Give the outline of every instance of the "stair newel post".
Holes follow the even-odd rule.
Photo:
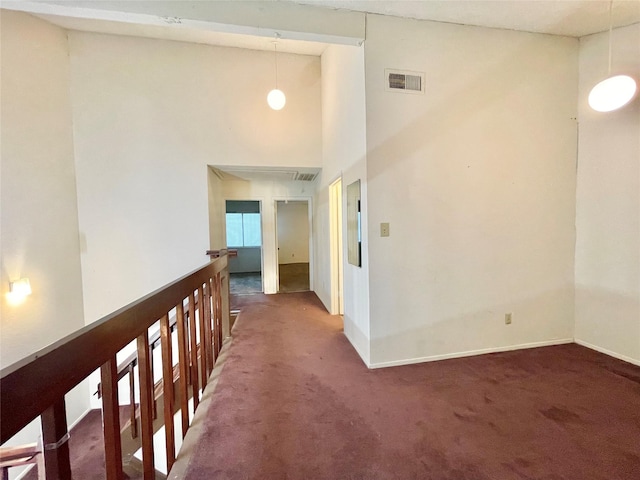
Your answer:
[[[195,300],[193,292],[189,296],[188,307],[189,317],[188,319],[189,323],[191,367],[191,375],[192,395],[194,403],[194,412],[199,404],[199,384],[198,380],[199,376],[198,369],[198,351],[196,326],[195,311]]]
[[[183,301],[180,301],[176,308],[176,317],[178,336],[178,344],[179,366],[180,374],[179,391],[182,425],[182,438],[186,435],[187,430],[189,426],[188,387],[188,347],[186,335],[184,310]]]
[[[162,317],[160,324],[163,379],[164,420],[166,443],[167,467],[169,472],[175,460],[175,442],[174,421],[173,417],[174,411],[174,394],[173,371],[173,363],[171,330],[168,315]]]
[[[155,480],[153,444],[153,379],[151,378],[150,357],[150,353],[148,331],[145,329],[143,333],[137,337],[137,348],[140,392],[140,425],[142,445],[143,467],[143,480]]]
[[[103,429],[104,439],[106,476],[107,480],[123,480],[122,451],[121,445],[118,391],[118,369],[115,355],[101,367],[102,415],[103,413]]]
[[[63,396],[41,414],[41,420],[43,440],[44,458],[46,477],[49,480],[72,480],[70,463],[69,446],[68,442],[69,436],[67,428],[65,400]]]

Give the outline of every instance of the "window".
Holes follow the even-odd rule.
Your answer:
[[[226,225],[227,247],[257,247],[261,246],[261,236],[260,213],[226,213]]]

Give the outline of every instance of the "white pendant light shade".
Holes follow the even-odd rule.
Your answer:
[[[588,100],[590,107],[594,110],[600,112],[609,112],[621,108],[633,99],[637,90],[637,86],[634,79],[625,75],[617,75],[606,79],[594,86],[589,95]]]
[[[635,96],[637,89],[636,81],[632,78],[626,75],[619,75],[611,76],[612,66],[612,38],[613,24],[612,20],[613,0],[610,0],[609,5],[608,57],[608,73],[609,77],[595,85],[590,92],[588,99],[589,106],[594,110],[600,112],[608,112],[616,110],[628,104]]]
[[[286,96],[281,90],[277,89],[272,89],[269,93],[267,97],[267,101],[269,106],[274,110],[281,110],[285,106],[286,102]]]

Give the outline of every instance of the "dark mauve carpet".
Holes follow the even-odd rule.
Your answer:
[[[340,317],[330,317],[312,292],[281,295],[255,295],[236,299],[242,309],[228,359],[206,416],[205,431],[187,470],[187,480],[236,479],[365,479],[495,480],[514,479],[640,480],[640,368],[573,344],[368,371],[343,335]]]

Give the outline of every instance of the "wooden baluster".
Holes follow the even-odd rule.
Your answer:
[[[224,339],[231,335],[230,328],[230,311],[229,288],[229,276],[228,269],[225,269],[222,273],[225,275],[221,277],[221,301],[222,315],[221,322],[222,320],[221,338]]]
[[[219,304],[220,294],[219,273],[214,276],[212,282],[214,293],[213,303],[214,317],[215,318],[214,325],[214,333],[216,344],[216,357],[219,355],[220,347],[218,344],[218,340],[220,323],[220,319]]]
[[[174,394],[173,371],[172,341],[168,315],[165,315],[161,320],[160,326],[161,338],[161,346],[163,373],[163,386],[164,416],[167,462],[168,472],[171,468],[175,460],[175,443],[174,420],[173,416],[174,412]]]
[[[200,371],[201,391],[203,392],[206,386],[208,376],[207,375],[206,359],[208,354],[204,314],[204,298],[202,284],[198,288],[198,315],[200,339]]]
[[[41,414],[41,418],[46,478],[49,480],[72,480],[71,472],[68,440],[69,438],[67,427],[65,403],[64,397],[62,397]]]
[[[216,321],[215,325],[216,339],[216,358],[219,354],[222,347],[222,300],[221,273],[218,273],[214,279],[215,285],[215,317]]]
[[[151,376],[152,388],[152,408],[153,420],[157,419],[157,401],[156,401],[154,388],[155,384],[154,365],[154,355],[153,353],[154,349],[154,345],[150,343],[150,354],[149,359]]]
[[[137,432],[136,406],[135,399],[135,385],[134,364],[132,363],[128,365],[129,386],[130,408],[130,412],[131,434],[133,439],[137,438],[138,433]]]
[[[184,307],[182,301],[177,306],[176,316],[178,336],[178,350],[179,358],[180,380],[179,395],[181,408],[182,430],[182,438],[186,435],[187,430],[189,426],[188,387],[188,346],[186,337]]]
[[[120,431],[120,419],[119,412],[117,366],[115,355],[101,367],[102,409],[106,475],[107,480],[123,480],[122,455]]]
[[[203,292],[201,314],[203,316],[204,332],[201,336],[201,343],[206,342],[206,356],[204,365],[206,365],[207,379],[213,368],[213,359],[211,319],[210,302],[210,291],[209,282],[207,281],[204,285]]]
[[[212,331],[212,344],[214,366],[219,353],[217,335],[217,292],[216,275],[210,279],[211,305]]]
[[[192,292],[189,296],[188,310],[189,314],[189,325],[191,352],[191,375],[192,393],[194,404],[194,412],[199,403],[198,365],[198,361],[197,357],[198,351],[196,332],[195,303],[194,295]]]
[[[146,329],[144,333],[137,337],[138,366],[139,372],[140,400],[140,415],[142,446],[143,480],[151,480],[155,479],[153,443],[153,405],[153,382],[151,377],[150,360],[150,353],[148,332]]]
[[[210,301],[208,305],[210,309],[211,333],[212,351],[211,355],[212,361],[212,369],[215,364],[218,354],[216,344],[216,315],[215,311],[216,303],[215,280],[215,276],[210,278],[208,283],[209,291],[209,297]]]
[[[209,288],[209,295],[210,301],[208,305],[210,309],[211,332],[212,358],[212,363],[214,366],[218,355],[216,335],[217,331],[216,326],[216,297],[215,276],[210,278],[207,284]]]

